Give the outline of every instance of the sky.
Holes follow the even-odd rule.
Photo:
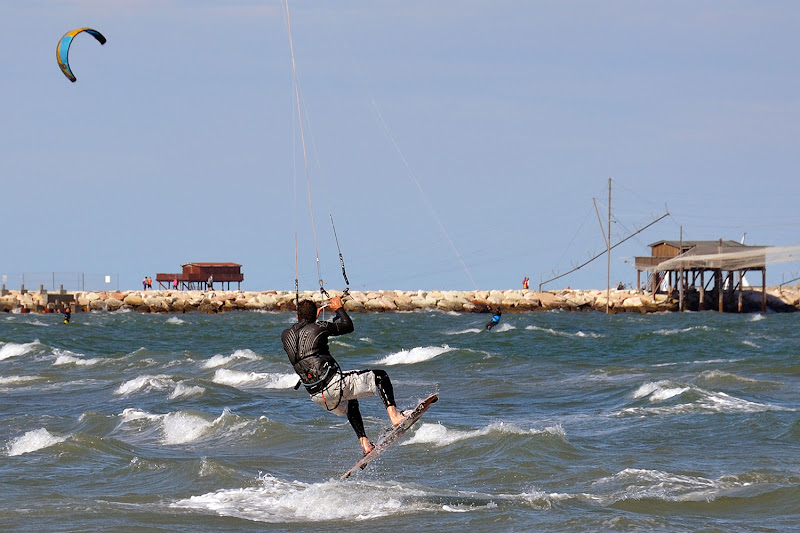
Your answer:
[[[611,179],[612,245],[669,211],[670,215],[611,251],[610,283],[637,284],[633,257],[651,254],[648,245],[660,240],[746,239],[746,244],[800,245],[800,187],[795,176],[800,158],[800,3],[789,1],[624,1],[454,0],[386,2],[371,0],[289,0],[289,13],[305,146],[303,155],[284,1],[280,0],[0,0],[0,157],[3,224],[0,271],[10,289],[27,273],[26,280],[112,277],[115,289],[137,289],[143,276],[179,272],[183,263],[205,261],[241,263],[245,290],[293,290],[297,270],[301,290],[344,288],[339,249],[353,290],[511,289],[529,276],[532,288],[603,251]],[[606,288],[607,260],[603,257],[544,288]],[[73,41],[69,61],[78,81],[72,84],[57,67],[54,50],[64,32],[87,25],[105,34],[104,47],[84,32]],[[772,286],[800,275],[800,263],[769,265],[767,281]]]

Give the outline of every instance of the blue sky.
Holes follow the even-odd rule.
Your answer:
[[[800,161],[799,42],[800,6],[795,2],[713,1],[700,2],[451,0],[402,2],[290,0],[294,49],[303,101],[320,266],[328,289],[344,286],[329,216],[333,214],[352,289],[516,289],[527,274],[533,285],[585,260],[605,247],[592,198],[606,217],[608,177],[612,179],[613,243],[669,210],[672,215],[613,251],[611,282],[636,283],[632,257],[650,253],[647,244],[662,239],[692,239],[746,239],[749,244],[792,245],[800,243],[796,170]],[[142,276],[175,271],[190,261],[231,261],[243,264],[244,290],[294,289],[294,236],[297,231],[301,289],[316,289],[316,260],[294,102],[290,56],[283,4],[277,0],[0,0],[0,54],[3,245],[0,268],[12,281],[19,272],[80,272],[119,275],[120,288],[139,288]],[[78,82],[69,83],[54,60],[56,43],[68,29],[93,26],[109,39],[104,47],[83,33],[73,43],[70,62]],[[544,288],[605,288],[606,265],[603,259]],[[768,284],[795,277],[800,264],[784,263],[768,267]]]

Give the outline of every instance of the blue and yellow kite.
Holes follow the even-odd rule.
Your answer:
[[[68,62],[69,58],[69,50],[73,39],[80,33],[85,32],[93,36],[102,45],[106,43],[106,38],[98,31],[88,27],[73,30],[68,32],[62,37],[57,46],[56,55],[59,66],[64,74],[71,82],[75,82],[76,78],[72,72]]]

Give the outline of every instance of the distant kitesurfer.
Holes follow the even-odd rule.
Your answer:
[[[372,450],[373,445],[367,437],[359,407],[358,398],[379,394],[385,406],[392,424],[396,426],[404,420],[405,414],[397,411],[392,385],[387,373],[382,370],[362,370],[342,371],[335,359],[330,354],[327,337],[347,334],[354,331],[353,322],[343,308],[341,296],[333,296],[326,306],[335,312],[337,321],[316,322],[320,310],[314,302],[309,300],[300,301],[297,307],[297,323],[282,332],[281,339],[288,357],[300,379],[296,387],[304,385],[314,403],[339,416],[346,415],[357,436],[365,455]]]
[[[63,323],[67,325],[70,321],[71,316],[71,312],[69,307],[64,307],[63,312],[64,319]]]
[[[486,324],[485,328],[486,330],[490,330],[498,324],[501,318],[502,313],[499,307],[493,312],[493,314],[492,319]]]

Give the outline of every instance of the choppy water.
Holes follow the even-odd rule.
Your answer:
[[[279,333],[293,321],[289,314],[239,313],[216,315],[79,314],[66,326],[54,315],[5,315],[0,318],[0,479],[3,489],[0,529],[39,531],[298,531],[312,530],[483,531],[800,531],[800,351],[797,340],[798,315],[720,315],[716,313],[605,316],[599,313],[536,313],[506,316],[492,332],[481,331],[487,315],[432,313],[355,315],[356,332],[333,342],[332,349],[344,368],[383,367],[389,372],[402,408],[437,390],[442,397],[404,439],[356,478],[340,482],[337,477],[361,456],[348,422],[320,410],[299,390],[279,342]],[[389,421],[377,397],[361,401],[368,432],[376,436]]]

